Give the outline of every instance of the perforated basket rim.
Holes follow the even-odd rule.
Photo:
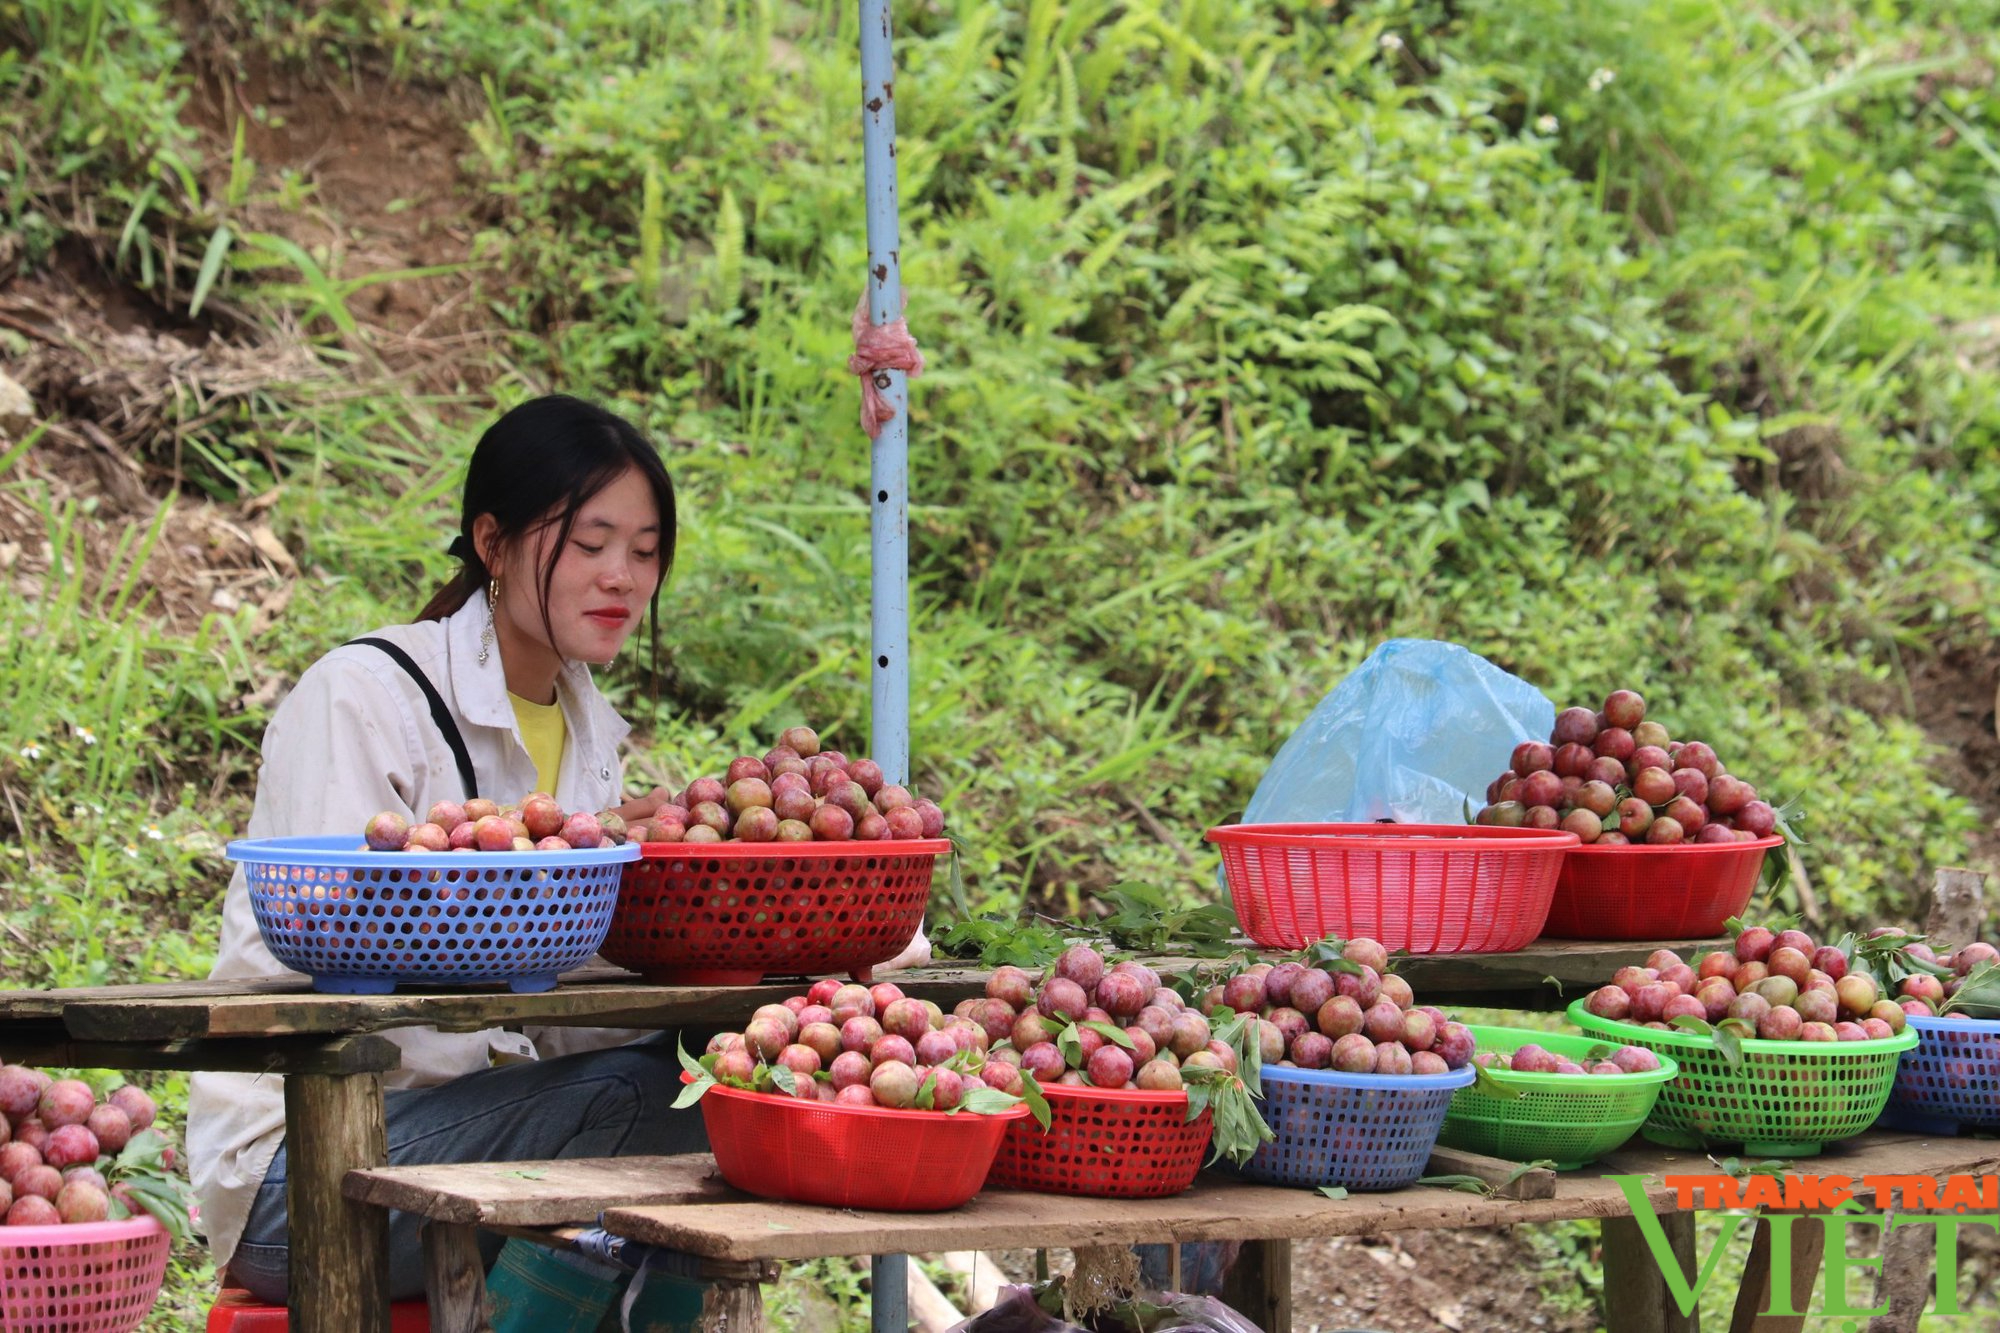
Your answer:
[[[148,1212],[128,1219],[90,1223],[32,1226],[0,1226],[0,1252],[26,1248],[66,1247],[140,1241],[156,1235],[167,1235],[166,1228]]]
[[[1784,843],[1785,839],[1779,835],[1773,834],[1750,841],[1705,844],[1690,842],[1666,845],[1639,843],[1623,845],[1580,844],[1571,851],[1572,855],[1634,858],[1656,855],[1660,857],[1698,855],[1717,856],[1763,852]]]
[[[1906,1015],[1906,1028],[1914,1028],[1921,1033],[1940,1033],[1967,1032],[1977,1035],[2000,1036],[2000,1020],[1974,1018],[1962,1016],[1938,1016]]]
[[[1572,1053],[1580,1054],[1608,1043],[1606,1038],[1486,1025],[1466,1025],[1474,1037],[1477,1051],[1510,1051],[1531,1043],[1540,1045],[1555,1054]],[[1517,1085],[1530,1089],[1567,1090],[1580,1087],[1602,1087],[1605,1076],[1586,1073],[1581,1075],[1488,1069],[1488,1074],[1504,1085]],[[1626,1088],[1670,1081],[1680,1074],[1679,1064],[1670,1057],[1655,1053],[1661,1067],[1657,1070],[1620,1074],[1613,1088]],[[1488,1040],[1496,1044],[1489,1048]]]
[[[1049,1083],[1040,1085],[1043,1096],[1053,1102],[1079,1102],[1096,1101],[1111,1105],[1185,1106],[1188,1101],[1187,1092],[1179,1090],[1154,1090],[1133,1088],[1105,1089],[1090,1085],[1083,1086]]]
[[[1573,849],[1581,842],[1577,835],[1566,831],[1471,825],[1355,823],[1274,823],[1225,825],[1208,828],[1204,839],[1220,846],[1265,847],[1300,847],[1338,851],[1348,847],[1398,851],[1447,850],[1527,852]]]
[[[1474,1082],[1477,1073],[1469,1062],[1464,1067],[1434,1075],[1397,1075],[1359,1074],[1328,1070],[1312,1070],[1265,1065],[1259,1071],[1259,1080],[1353,1090],[1396,1090],[1419,1092],[1464,1087]]]
[[[465,869],[471,867],[512,872],[584,868],[620,864],[640,859],[640,846],[628,842],[617,846],[556,852],[385,852],[366,849],[358,838],[338,836],[310,836],[231,841],[224,852],[230,862],[319,869],[350,870],[384,868],[423,870]]]
[[[948,838],[929,839],[817,841],[807,842],[747,842],[732,840],[714,843],[650,842],[639,844],[640,852],[629,859],[668,860],[681,858],[737,860],[816,860],[861,856],[895,856],[940,855],[950,852],[952,844]]]
[[[718,1083],[704,1093],[704,1099],[722,1095],[725,1101],[745,1102],[757,1107],[770,1106],[817,1109],[864,1119],[886,1119],[896,1124],[1005,1122],[1029,1116],[1030,1112],[1025,1102],[999,1112],[990,1113],[930,1111],[846,1104],[834,1102],[805,1102],[795,1098],[745,1090]],[[692,1083],[695,1077],[683,1070],[682,1083]]]
[[[1889,1038],[1830,1042],[1782,1041],[1753,1038],[1741,1039],[1741,1047],[1745,1053],[1787,1057],[1823,1057],[1830,1054],[1859,1056],[1905,1052],[1918,1044],[1920,1034],[1907,1023],[1904,1031]],[[1570,1020],[1586,1032],[1602,1032],[1612,1035],[1631,1034],[1634,1042],[1663,1044],[1706,1054],[1720,1054],[1713,1038],[1674,1029],[1660,1030],[1601,1018],[1587,1012],[1585,998],[1572,1001],[1566,1012]]]

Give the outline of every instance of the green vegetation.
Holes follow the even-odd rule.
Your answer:
[[[898,123],[910,322],[932,365],[912,394],[916,776],[951,812],[972,911],[1071,914],[1128,879],[1213,894],[1202,829],[1240,811],[1270,755],[1318,698],[1387,636],[1457,639],[1570,703],[1633,684],[1677,733],[1707,735],[1767,792],[1806,798],[1804,869],[1834,923],[1908,916],[1933,865],[1966,860],[1981,816],[1945,779],[1918,670],[1952,648],[1987,654],[1999,624],[2000,204],[1999,2],[1779,0],[1751,11],[1701,0],[947,1],[899,8]],[[0,681],[20,706],[0,710],[8,983],[78,984],[200,974],[213,944],[224,840],[248,812],[257,739],[279,688],[339,637],[409,615],[440,574],[460,464],[493,408],[553,386],[611,400],[666,441],[683,500],[681,557],[665,602],[657,705],[635,653],[611,684],[641,726],[644,771],[679,776],[808,719],[855,751],[867,741],[867,452],[843,358],[864,255],[853,5],[758,0],[359,0],[168,7],[153,0],[0,0],[0,262],[12,273],[107,273],[170,328],[212,329],[263,357],[269,379],[219,396],[162,392],[132,459],[172,512],[116,501],[49,461],[87,411],[58,402],[48,433],[0,454]],[[257,161],[254,136],[304,112],[268,88],[315,89],[359,119],[401,103],[458,126],[458,248],[365,258],[325,172]],[[265,522],[301,570],[287,601],[198,601],[174,617],[147,566],[212,504],[244,530]],[[391,289],[457,293],[463,339],[418,348],[378,328],[376,299]],[[224,129],[196,114],[199,69],[230,88]],[[46,350],[0,327],[0,370]],[[380,215],[421,209],[422,180]]]

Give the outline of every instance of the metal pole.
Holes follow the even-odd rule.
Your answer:
[[[871,484],[872,552],[871,755],[891,783],[905,783],[909,775],[908,675],[909,667],[907,534],[907,382],[901,370],[876,373],[876,384],[895,411],[873,443]],[[861,56],[868,262],[868,300],[870,323],[879,326],[902,316],[902,300],[893,91],[894,83],[889,0],[861,0]]]
[[[902,371],[876,372],[877,386],[895,411],[873,443],[871,473],[871,703],[871,754],[890,783],[907,782],[909,757],[908,688],[907,445],[907,383]],[[902,314],[890,0],[860,0],[860,34],[870,323],[881,326]],[[871,1268],[871,1328],[874,1333],[908,1333],[908,1258],[901,1254],[873,1256]]]

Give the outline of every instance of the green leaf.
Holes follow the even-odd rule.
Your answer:
[[[678,1060],[683,1070],[697,1079],[708,1076],[711,1071],[687,1053],[677,1034],[676,1051]]]
[[[1548,1159],[1540,1159],[1532,1162],[1523,1163],[1510,1173],[1502,1183],[1503,1187],[1512,1184],[1529,1172],[1540,1169],[1556,1170],[1556,1163]]]
[[[1475,1176],[1459,1174],[1448,1174],[1444,1175],[1420,1177],[1415,1184],[1443,1188],[1464,1192],[1474,1193],[1490,1197],[1495,1193],[1494,1189],[1483,1180]]]
[[[935,1109],[935,1089],[937,1082],[936,1072],[934,1068],[928,1073],[918,1089],[914,1103],[916,1109],[929,1111]]]
[[[968,1113],[986,1115],[1003,1113],[1023,1103],[1024,1099],[993,1088],[975,1088],[965,1095],[951,1113],[963,1111]]]
[[[1037,1078],[1031,1073],[1023,1070],[1021,1099],[1028,1105],[1031,1114],[1045,1134],[1051,1123],[1050,1109]]]
[[[1240,1077],[1223,1070],[1199,1067],[1191,1071],[1184,1071],[1192,1104],[1195,1088],[1206,1083],[1209,1094],[1208,1107],[1214,1118],[1211,1162],[1225,1158],[1240,1164],[1247,1162],[1261,1144],[1275,1138]]]
[[[1939,1009],[1940,1014],[1961,1014],[1978,1019],[2000,1018],[2000,964],[1983,962],[1974,966],[1960,983],[1955,993],[1945,999]]]
[[[789,1095],[796,1095],[798,1085],[796,1076],[790,1068],[782,1065],[768,1066],[770,1081],[783,1092]]]
[[[1725,1022],[1714,1030],[1713,1039],[1718,1050],[1728,1065],[1734,1070],[1740,1070],[1744,1063],[1741,1028],[1732,1022]]]
[[[1545,975],[1541,980],[1545,983],[1554,987],[1557,991],[1559,997],[1564,997],[1564,987],[1562,982],[1557,978],[1551,975]]]
[[[711,1076],[705,1075],[683,1086],[672,1105],[672,1109],[683,1109],[700,1101],[710,1089],[717,1085],[717,1081]]]
[[[233,238],[229,226],[221,225],[211,235],[200,266],[188,313],[190,318],[198,316],[203,305],[220,273],[223,262]]]
[[[1493,1070],[1475,1062],[1474,1086],[1487,1095],[1506,1100],[1518,1100],[1527,1094],[1528,1088],[1524,1085],[1503,1079]]]
[[[1329,1199],[1342,1200],[1348,1198],[1348,1191],[1345,1187],[1335,1186],[1324,1186],[1319,1188],[1318,1192]]]
[[[1083,1061],[1080,1039],[1074,1024],[1065,1024],[1058,1033],[1055,1044],[1068,1067],[1074,1069],[1081,1068]]]
[[[1107,1040],[1127,1050],[1136,1049],[1135,1042],[1125,1031],[1111,1024],[1092,1020],[1080,1025],[1096,1032]]]

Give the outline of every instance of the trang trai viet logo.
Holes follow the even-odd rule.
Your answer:
[[[1744,1223],[1756,1220],[1747,1210],[1762,1209],[1770,1227],[1771,1305],[1763,1314],[1800,1316],[1812,1312],[1794,1307],[1793,1283],[1776,1276],[1793,1274],[1794,1260],[1793,1228],[1809,1213],[1824,1224],[1824,1318],[1849,1317],[1839,1328],[1844,1332],[1860,1327],[1852,1320],[1887,1313],[1889,1306],[1851,1306],[1847,1290],[1850,1270],[1882,1266],[1882,1256],[1850,1256],[1847,1244],[1848,1227],[1856,1223],[1880,1226],[1886,1213],[1889,1230],[1920,1226],[1935,1227],[1936,1316],[1957,1315],[1957,1239],[1961,1225],[1982,1226],[2000,1232],[2000,1175],[1956,1176],[1866,1175],[1857,1180],[1842,1175],[1663,1175],[1679,1209],[1726,1211],[1722,1234],[1706,1256],[1696,1253],[1697,1272],[1692,1284],[1684,1274],[1647,1193],[1647,1176],[1609,1176],[1623,1193],[1674,1302],[1684,1316],[1694,1313],[1721,1257]]]

